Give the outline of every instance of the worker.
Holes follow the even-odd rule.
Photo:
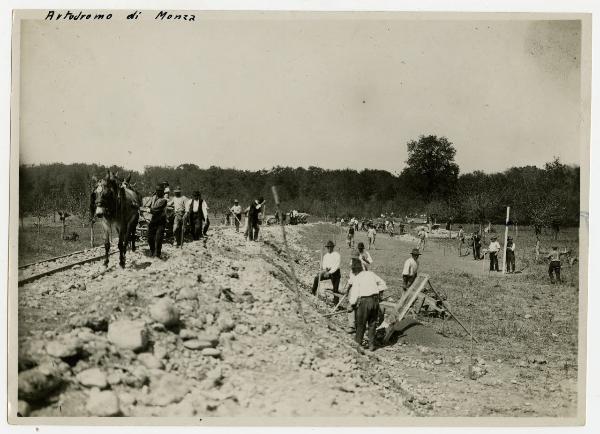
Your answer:
[[[561,284],[560,270],[561,272],[561,262],[560,253],[557,246],[553,246],[551,252],[546,256],[550,260],[548,272],[552,284],[555,284],[555,280],[554,276],[556,276],[556,281]]]
[[[501,245],[497,240],[497,236],[492,234],[490,245],[489,243],[488,251],[490,259],[490,271],[499,271],[498,260],[498,253],[501,249]]]
[[[460,225],[458,226],[459,230],[457,236],[458,248],[459,256],[462,256],[462,247],[465,243],[465,234],[462,225]]]
[[[380,308],[379,303],[385,290],[387,289],[386,284],[381,278],[371,271],[363,271],[362,264],[356,260],[352,266],[352,275],[349,280],[349,305],[348,312],[354,312],[355,326],[355,341],[359,352],[362,352],[362,346],[364,335],[367,330],[368,342],[368,348],[371,352],[375,350],[375,337],[377,324],[380,314]]]
[[[202,210],[202,200],[200,192],[197,190],[193,192],[193,197],[189,204],[188,209],[188,219],[193,240],[199,240],[202,236],[203,219]]]
[[[259,216],[261,212],[263,206],[265,202],[264,198],[262,196],[257,199],[255,199],[249,207],[248,212],[247,222],[248,222],[247,234],[249,241],[258,241],[259,227]]]
[[[478,231],[474,231],[472,237],[472,244],[473,254],[474,260],[478,260],[481,259],[480,253],[481,249],[482,241],[481,243],[481,238]]]
[[[161,257],[163,239],[166,222],[166,213],[167,199],[165,199],[164,187],[160,184],[156,186],[155,193],[152,197],[150,203],[150,208],[151,218],[148,227],[148,240],[150,252],[150,256],[155,256],[160,259]]]
[[[240,224],[242,216],[242,209],[237,199],[234,200],[234,204],[230,209],[230,213],[233,215],[236,232],[239,232]]]
[[[202,235],[204,237],[206,237],[210,224],[208,213],[209,208],[205,199],[202,199],[202,204],[201,204],[203,220]]]
[[[187,219],[186,204],[187,198],[181,195],[181,188],[177,186],[173,191],[174,196],[169,202],[173,209],[174,214],[173,233],[176,243],[177,247],[180,247],[182,244],[184,234],[183,225],[184,219]]]
[[[340,267],[341,259],[339,252],[334,251],[335,244],[330,239],[326,244],[327,252],[323,256],[319,272],[314,278],[312,290],[312,294],[316,295],[319,284],[319,281],[327,280],[331,280],[334,294],[339,292],[339,285],[341,277]],[[334,303],[337,304],[338,300],[336,296],[334,296]]]
[[[418,269],[419,265],[418,261],[421,254],[419,248],[413,248],[411,252],[411,257],[407,259],[404,263],[402,275],[403,279],[403,290],[407,291],[417,277]]]
[[[354,243],[355,227],[353,221],[351,221],[347,232],[347,237],[348,247],[350,248],[354,247]]]
[[[357,256],[361,263],[363,268],[363,270],[368,271],[368,266],[373,263],[373,260],[371,256],[368,251],[365,250],[365,247],[363,242],[359,242],[357,245],[358,253],[357,251]]]
[[[417,247],[420,252],[424,251],[426,240],[427,234],[425,230],[425,227],[421,227],[419,231],[418,232],[418,247]]]
[[[367,232],[367,236],[369,244],[369,251],[371,247],[371,246],[375,246],[376,231],[375,227],[371,224]]]
[[[506,271],[509,273],[514,273],[515,271],[515,244],[511,236],[508,236],[507,240],[506,249]]]

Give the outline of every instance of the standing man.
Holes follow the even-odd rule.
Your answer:
[[[177,247],[181,247],[184,235],[183,230],[183,224],[184,220],[187,216],[186,208],[186,204],[187,198],[181,195],[181,191],[180,187],[175,187],[174,191],[174,196],[170,202],[170,206],[172,206],[174,214],[173,232]]]
[[[371,247],[372,245],[374,248],[376,235],[376,230],[372,224],[371,224],[367,232],[367,236],[369,244],[369,251]]]
[[[491,241],[489,245],[488,250],[490,258],[490,271],[499,271],[498,260],[498,253],[501,249],[501,245],[497,240],[497,236],[493,235],[491,237]]]
[[[371,256],[368,251],[365,250],[365,247],[363,242],[359,242],[357,245],[358,253],[358,258],[360,261],[363,270],[368,271],[368,266],[373,263],[373,260]]]
[[[209,208],[207,204],[206,200],[202,199],[202,215],[204,222],[204,224],[202,230],[202,236],[205,237],[209,228],[210,224],[210,221],[208,215],[208,210]]]
[[[351,220],[348,230],[347,235],[348,247],[351,248],[354,246],[354,242],[355,228],[354,224]]]
[[[464,245],[465,241],[465,234],[462,225],[459,225],[458,227],[459,229],[457,237],[458,245],[459,256],[462,256],[462,246]]]
[[[403,271],[402,275],[403,279],[403,290],[407,291],[417,277],[418,269],[419,266],[418,261],[419,257],[421,254],[418,248],[414,248],[411,252],[411,257],[406,260],[403,267]]]
[[[548,272],[552,284],[555,284],[555,280],[553,274],[556,276],[556,280],[558,283],[562,283],[560,274],[561,268],[561,264],[560,253],[557,246],[553,246],[551,251],[546,258],[550,260]]]
[[[365,332],[368,328],[368,347],[370,351],[375,351],[375,339],[377,323],[380,313],[379,303],[383,293],[387,288],[385,282],[373,272],[363,270],[361,264],[356,261],[352,267],[352,274],[348,284],[350,288],[349,299],[349,312],[355,311],[355,326],[356,330],[355,339],[358,351],[362,352],[362,344]]]
[[[150,251],[150,256],[155,256],[160,259],[161,258],[162,244],[166,222],[167,222],[166,213],[167,199],[164,198],[165,193],[163,188],[160,184],[156,186],[155,193],[151,199],[150,206],[151,219],[148,225],[148,240]]]
[[[514,273],[515,271],[515,244],[511,236],[508,236],[507,240],[506,251],[506,262],[507,272],[510,273]]]
[[[339,252],[334,251],[335,244],[330,240],[325,246],[328,251],[322,258],[321,268],[318,274],[314,278],[312,290],[312,294],[316,295],[319,283],[319,281],[327,280],[331,280],[334,294],[339,292],[339,285],[341,277],[340,267],[341,259]],[[338,302],[337,297],[334,297],[334,304]]]
[[[239,232],[239,229],[242,216],[242,209],[237,199],[234,199],[234,204],[230,209],[231,214],[233,214],[235,227],[236,228],[236,232]]]
[[[248,239],[251,241],[258,241],[259,227],[259,216],[261,212],[263,206],[265,202],[264,198],[262,196],[257,199],[253,201],[249,208],[247,222],[248,220]]]
[[[418,233],[418,238],[419,240],[417,249],[422,252],[423,251],[424,251],[426,239],[427,234],[424,227],[421,227]]]
[[[202,230],[203,222],[201,205],[202,203],[200,192],[196,190],[193,194],[193,198],[189,205],[188,213],[190,225],[190,229],[192,234],[193,240],[198,240],[202,235]]]
[[[474,232],[473,233],[472,240],[472,244],[473,254],[474,260],[478,260],[481,258],[480,253],[482,242],[481,243],[481,238],[479,234],[480,233],[476,231]]]

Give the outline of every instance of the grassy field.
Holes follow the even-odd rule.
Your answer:
[[[495,370],[501,381],[524,382],[523,395],[537,401],[530,410],[539,404],[539,414],[556,414],[573,415],[576,403],[575,387],[577,376],[579,287],[578,282],[578,262],[571,267],[563,261],[563,284],[552,285],[547,274],[548,264],[546,260],[535,262],[535,236],[530,228],[520,228],[518,236],[512,233],[516,246],[516,270],[526,267],[521,274],[489,273],[489,261],[474,260],[471,251],[465,248],[459,258],[456,240],[429,238],[424,253],[421,257],[419,272],[429,274],[433,285],[439,292],[447,296],[447,303],[452,311],[473,333],[480,342],[474,346],[475,355],[486,360],[501,360]],[[385,280],[388,286],[387,294],[398,298],[400,292],[402,266],[417,243],[378,233],[375,248],[370,251],[374,261],[371,269]],[[350,253],[339,227],[322,223],[304,230],[304,241],[314,253],[316,267],[318,263],[318,249],[329,239],[333,240],[342,256],[342,282],[346,281],[350,263]],[[471,341],[456,322],[433,318],[419,317],[421,322],[448,338],[445,345],[453,351],[470,353]],[[567,229],[560,232],[558,241],[554,242],[550,233],[541,235],[540,250],[546,251],[554,244],[573,249],[577,255],[578,237],[577,229]],[[367,243],[366,234],[360,232],[355,239]],[[528,363],[530,358],[540,359],[543,363]],[[564,384],[559,390],[551,385]],[[490,409],[497,405],[490,399]],[[550,409],[558,403],[559,409]]]
[[[19,266],[86,249],[90,247],[90,227],[88,222],[84,228],[80,222],[76,217],[72,217],[67,220],[65,234],[70,235],[74,232],[80,236],[77,241],[61,240],[61,224],[50,219],[42,219],[40,230],[33,223],[37,223],[37,219],[29,218],[24,219],[23,227],[19,227],[18,256],[18,262]],[[101,224],[94,224],[95,247],[103,243],[103,233]]]

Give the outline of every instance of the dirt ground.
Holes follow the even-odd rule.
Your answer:
[[[576,408],[577,350],[577,288],[529,280],[536,275],[493,276],[477,274],[482,262],[447,255],[444,247],[430,242],[421,262],[421,271],[431,275],[433,284],[445,294],[455,315],[472,328],[480,343],[473,343],[453,321],[436,318],[417,318],[422,324],[411,327],[391,345],[377,349],[373,355],[360,355],[346,331],[344,317],[323,318],[332,305],[307,295],[323,241],[339,234],[333,225],[314,224],[286,227],[302,295],[304,319],[299,315],[279,227],[265,228],[261,243],[248,243],[230,227],[216,227],[206,243],[194,242],[181,249],[165,246],[166,261],[147,257],[144,249],[128,253],[125,270],[115,268],[116,256],[106,272],[98,262],[47,277],[19,288],[19,356],[22,373],[50,363],[60,372],[60,386],[30,402],[32,416],[77,416],[94,414],[93,397],[97,390],[83,383],[77,375],[94,367],[112,380],[100,387],[115,396],[120,416],[206,416],[574,416]],[[376,263],[372,269],[387,281],[392,296],[399,287],[399,269],[413,243],[379,236],[372,254]],[[141,320],[149,335],[149,344],[141,351],[123,350],[107,338],[106,325],[119,319]],[[149,307],[168,297],[179,312],[179,323],[165,327],[151,315]],[[49,355],[49,345],[74,336],[82,350],[67,359]],[[189,340],[209,334],[219,341],[212,356],[188,347]],[[349,265],[349,249],[340,247],[344,263]],[[470,366],[483,375],[475,380],[469,379]]]

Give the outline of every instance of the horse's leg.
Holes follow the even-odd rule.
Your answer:
[[[118,231],[119,237],[118,241],[119,255],[119,264],[123,269],[125,266],[125,255],[126,247],[127,231],[127,227],[120,227]]]
[[[103,225],[104,235],[105,257],[104,262],[104,266],[108,266],[109,260],[110,242],[109,238],[111,229],[110,225],[108,225],[106,221],[103,220],[102,225]]]

